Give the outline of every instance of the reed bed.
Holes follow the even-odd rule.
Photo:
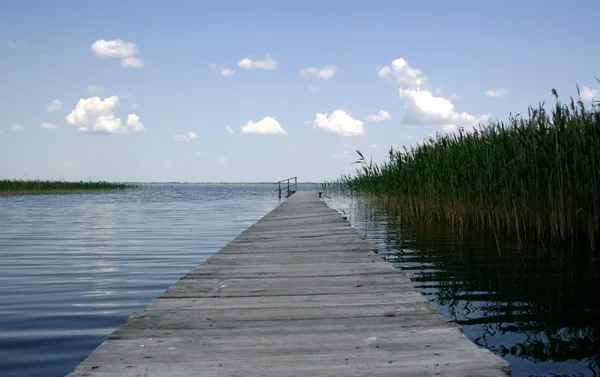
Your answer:
[[[508,122],[494,121],[473,131],[461,130],[454,134],[439,134],[420,145],[409,149],[389,150],[389,160],[379,165],[367,162],[360,151],[355,174],[343,175],[336,181],[323,183],[323,190],[347,191],[369,195],[390,208],[396,209],[401,216],[412,222],[447,223],[459,229],[491,230],[495,233],[514,234],[519,241],[546,241],[588,244],[593,250],[598,243],[600,202],[600,113],[596,107],[586,108],[582,102],[571,99],[568,104],[561,104],[555,90],[556,103],[551,112],[547,112],[543,103],[536,108],[530,107],[527,116],[511,116]]]
[[[12,180],[6,179],[0,181],[0,195],[38,194],[59,193],[106,191],[122,190],[138,186],[134,184],[116,183],[101,181],[94,182],[92,181],[84,181],[74,182],[55,180]]]

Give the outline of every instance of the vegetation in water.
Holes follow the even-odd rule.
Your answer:
[[[537,108],[530,107],[527,117],[512,115],[508,122],[496,121],[472,131],[459,130],[456,134],[439,134],[415,148],[399,150],[389,149],[389,160],[379,165],[366,161],[362,153],[358,151],[360,166],[353,175],[343,175],[336,182],[324,182],[323,190],[339,190],[365,194],[398,210],[401,216],[412,222],[448,223],[460,229],[490,230],[495,233],[514,234],[520,242],[526,240],[541,240],[557,242],[586,243],[594,248],[599,238],[600,186],[600,112],[594,107],[588,108],[579,100],[562,105],[553,89],[557,102],[551,112],[546,111],[543,103]]]
[[[83,192],[88,191],[124,190],[138,186],[134,184],[116,183],[101,181],[96,182],[90,181],[84,181],[74,182],[54,180],[15,180],[6,179],[0,181],[0,195],[36,194],[57,193]]]

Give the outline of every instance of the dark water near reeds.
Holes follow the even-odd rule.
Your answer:
[[[274,185],[155,185],[144,189],[98,194],[0,196],[0,377],[38,377],[63,376],[69,372],[91,352],[133,312],[141,310],[153,299],[195,266],[217,251],[276,206],[279,201]]]
[[[510,363],[513,376],[600,376],[600,268],[596,257],[584,249],[560,248],[546,249],[531,245],[520,253],[513,241],[500,239],[498,246],[493,235],[466,233],[461,236],[446,226],[417,227],[400,223],[395,216],[361,198],[342,196],[333,196],[325,199],[331,207],[345,212],[352,224],[377,245],[381,255],[396,266],[404,269],[424,295],[448,318],[461,324],[467,337],[477,344],[504,358]]]

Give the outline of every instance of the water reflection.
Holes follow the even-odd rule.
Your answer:
[[[446,317],[454,320],[463,326],[465,335],[478,345],[489,349],[509,362],[514,376],[600,376],[600,284],[599,269],[595,256],[576,249],[545,249],[537,245],[530,245],[526,252],[519,252],[513,240],[495,238],[493,234],[479,233],[458,234],[446,226],[434,226],[420,227],[400,222],[396,216],[364,199],[338,196],[326,198],[330,205],[345,212],[354,226],[366,234],[368,239],[378,245],[381,256],[406,271],[419,289]]]
[[[278,198],[273,185],[154,185],[143,189],[116,193],[0,197],[0,320],[0,377],[63,376],[79,363],[134,311],[142,310],[150,301],[192,268],[217,251],[278,204]]]

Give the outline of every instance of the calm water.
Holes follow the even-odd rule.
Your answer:
[[[346,212],[352,224],[378,246],[380,255],[406,271],[424,295],[447,317],[463,325],[465,335],[478,345],[489,349],[509,362],[514,376],[600,376],[600,269],[594,255],[570,250],[546,250],[530,246],[525,253],[519,253],[509,240],[501,240],[499,249],[492,234],[466,234],[461,237],[447,227],[430,227],[426,229],[401,224],[392,216],[359,198],[335,196],[326,200],[331,207]]]
[[[122,193],[0,197],[0,377],[63,376],[79,363],[134,311],[142,310],[148,302],[275,207],[279,201],[271,185],[156,185],[146,188]],[[492,235],[466,234],[461,237],[446,227],[416,228],[400,224],[390,215],[359,198],[333,197],[326,200],[330,206],[346,213],[354,226],[379,246],[381,256],[408,272],[419,288],[445,316],[463,325],[465,333],[472,341],[509,360],[514,376],[600,376],[600,271],[594,256],[562,250],[531,250],[524,255],[502,240],[500,251]]]
[[[142,310],[149,302],[191,269],[218,250],[275,207],[280,202],[271,185],[155,185],[142,189],[118,193],[0,197],[0,377],[34,377],[64,376],[91,352],[134,311]]]

